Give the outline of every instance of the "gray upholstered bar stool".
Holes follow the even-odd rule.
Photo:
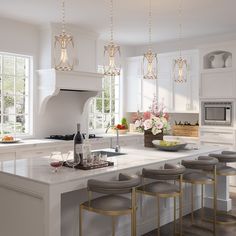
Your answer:
[[[164,169],[142,169],[142,181],[145,178],[156,180],[159,180],[151,183],[144,184],[137,188],[137,192],[155,197],[156,197],[157,201],[158,229],[158,236],[160,236],[160,198],[174,198],[174,235],[176,232],[176,197],[179,197],[179,221],[180,225],[179,234],[182,235],[182,175],[186,168],[180,165],[165,164]],[[179,183],[177,186],[174,181],[178,181]],[[175,183],[166,182],[171,180]]]
[[[131,215],[131,235],[134,236],[136,235],[136,204],[135,187],[140,184],[140,178],[136,177],[132,177],[128,175],[124,174],[119,174],[119,181],[103,181],[92,179],[88,180],[87,186],[89,195],[89,201],[85,202],[80,205],[79,225],[80,229],[79,230],[80,236],[82,236],[82,210],[85,210],[112,217],[112,236],[115,236],[115,218],[122,215]],[[92,192],[100,193],[106,195],[93,199],[92,199]],[[131,194],[131,198],[120,196],[120,194]]]
[[[236,152],[230,151],[224,151],[220,154],[209,154],[209,156],[214,157],[218,159],[219,163],[217,166],[217,176],[236,176],[236,168],[229,166],[226,165],[229,163],[236,163]],[[230,215],[231,214],[226,214],[222,212],[217,212],[217,223],[222,224],[235,224],[236,222],[236,216]]]
[[[192,225],[194,222],[194,186],[200,184],[201,186],[201,217],[203,220],[203,209],[204,205],[203,198],[203,189],[204,185],[208,185],[209,184],[213,185],[213,208],[214,212],[213,225],[213,234],[216,235],[216,213],[217,201],[216,180],[216,166],[218,162],[219,161],[215,158],[207,156],[201,156],[196,160],[184,160],[182,161],[182,165],[186,167],[187,169],[184,175],[183,176],[183,182],[190,184],[191,184],[191,217]]]

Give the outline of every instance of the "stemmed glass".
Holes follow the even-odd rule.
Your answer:
[[[58,170],[63,164],[63,157],[61,152],[52,152],[50,156],[50,166],[54,168],[53,171],[54,172],[58,172]]]
[[[74,160],[74,152],[72,151],[68,151],[66,158],[66,164],[71,167],[74,168],[79,164],[80,164],[80,158],[75,158]]]

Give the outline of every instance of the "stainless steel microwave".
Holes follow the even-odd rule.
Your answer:
[[[202,111],[201,109],[202,123],[204,125],[214,125],[231,126],[232,124],[232,113],[233,115],[232,108],[232,102],[202,102]]]

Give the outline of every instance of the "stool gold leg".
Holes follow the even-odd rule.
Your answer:
[[[182,209],[183,205],[182,204],[182,191],[179,196],[179,225],[180,223],[179,228],[179,235],[182,236]]]
[[[134,188],[132,191],[132,204],[131,219],[131,236],[135,236],[136,234],[136,192]]]
[[[79,236],[82,236],[82,207],[80,204],[79,211]]]
[[[204,218],[204,205],[203,194],[204,196],[203,190],[204,192],[203,188],[203,184],[201,184],[201,220],[205,219]]]
[[[216,181],[217,183],[216,178],[217,178],[216,175],[216,166],[214,169],[214,177],[213,192],[213,207],[214,215],[213,230],[213,234],[216,235],[216,224],[217,218],[216,220],[217,208],[217,185]]]
[[[174,197],[174,236],[176,233],[176,197]]]
[[[191,184],[191,222],[193,225],[194,221],[194,184]]]
[[[158,226],[157,233],[158,231],[157,235],[160,236],[160,198],[161,197],[157,196],[157,208],[158,214],[157,212],[158,220]]]
[[[112,216],[112,236],[115,236],[115,216]]]

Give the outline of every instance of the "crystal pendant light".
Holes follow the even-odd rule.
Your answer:
[[[151,47],[152,41],[152,11],[151,0],[149,0],[149,47],[148,51],[144,54],[143,61],[143,78],[146,79],[157,79],[157,54],[152,52],[152,45]]]
[[[182,57],[182,54],[181,49],[180,47],[179,54],[179,58],[175,59],[174,58],[173,67],[173,73],[174,81],[178,83],[188,82],[187,81],[187,71],[188,67],[187,60]],[[182,0],[180,0],[179,9],[179,17],[180,21],[179,26],[179,40],[181,46],[182,36]]]
[[[62,3],[62,33],[59,35],[55,36],[54,48],[54,52],[55,68],[57,70],[65,71],[69,71],[73,70],[74,61],[74,57],[73,55],[74,51],[74,47],[73,38],[71,35],[66,33],[65,26],[65,1],[63,0]]]
[[[107,76],[119,76],[120,74],[120,65],[117,64],[119,64],[120,56],[120,46],[115,44],[113,40],[113,0],[110,0],[110,42],[108,45],[104,46],[104,75]]]

